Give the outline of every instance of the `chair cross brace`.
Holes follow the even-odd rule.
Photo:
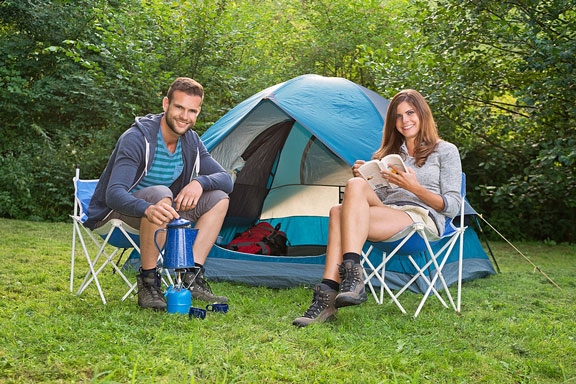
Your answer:
[[[455,232],[441,249],[436,252],[433,251],[429,240],[425,232],[423,224],[419,223],[415,223],[412,227],[413,229],[390,253],[383,253],[382,262],[375,267],[368,257],[374,249],[374,245],[370,245],[368,250],[362,253],[362,264],[367,265],[364,269],[364,283],[368,285],[371,292],[375,300],[378,304],[382,304],[384,299],[384,291],[386,291],[394,303],[398,306],[402,313],[406,313],[406,311],[397,298],[404,292],[420,277],[425,282],[427,289],[413,317],[417,317],[428,298],[432,293],[439,300],[444,307],[448,308],[447,304],[435,287],[437,281],[439,278],[453,310],[460,312],[461,296],[462,258],[463,238],[466,227],[462,225],[456,228]],[[427,255],[431,258],[420,268],[411,255],[407,256],[417,272],[396,294],[389,288],[385,281],[385,265],[410,239],[414,234],[418,234],[425,242]],[[456,304],[454,301],[447,284],[442,274],[443,269],[447,261],[449,256],[458,240],[460,240],[460,244],[458,278],[458,291]],[[435,268],[435,273],[431,280],[426,276],[425,272],[432,264]],[[375,277],[380,283],[380,291],[378,295],[371,281]]]

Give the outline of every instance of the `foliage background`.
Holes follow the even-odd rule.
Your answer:
[[[576,13],[572,0],[521,0],[497,2],[485,0],[422,1],[392,0],[270,0],[220,1],[182,0],[6,0],[0,3],[0,120],[0,217],[34,220],[64,221],[72,209],[72,179],[76,163],[81,166],[83,177],[98,178],[120,133],[139,115],[160,111],[160,101],[172,79],[179,75],[194,77],[206,87],[207,95],[198,129],[200,134],[237,103],[261,89],[306,73],[344,77],[372,89],[389,98],[402,88],[418,88],[430,102],[443,137],[459,146],[468,178],[469,197],[473,205],[510,238],[575,242],[573,224],[576,220]]]

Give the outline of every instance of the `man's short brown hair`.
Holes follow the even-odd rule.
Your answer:
[[[171,101],[174,91],[181,91],[191,96],[200,96],[203,100],[204,94],[204,90],[202,85],[196,81],[190,78],[184,77],[178,77],[170,86],[167,93],[167,97],[169,102]]]

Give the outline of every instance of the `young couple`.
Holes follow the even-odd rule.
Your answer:
[[[140,230],[141,270],[137,277],[138,303],[141,307],[162,310],[166,310],[166,301],[162,293],[157,269],[157,253],[153,234],[175,218],[183,217],[195,223],[199,233],[193,247],[196,267],[183,277],[194,298],[212,302],[227,302],[226,296],[215,296],[204,278],[203,265],[222,225],[228,206],[228,196],[233,186],[230,176],[210,155],[193,128],[200,112],[204,94],[203,86],[189,78],[178,78],[171,85],[163,102],[163,113],[136,118],[134,124],[119,139],[97,186],[88,210],[87,228],[95,229],[115,217]],[[393,153],[401,154],[408,169],[407,173],[382,172],[387,179],[401,188],[393,189],[383,188],[375,191],[359,176],[358,169],[365,161],[357,160],[352,169],[355,177],[348,181],[342,205],[335,206],[330,210],[329,232],[324,279],[314,289],[313,302],[303,316],[294,320],[293,325],[304,326],[333,318],[338,308],[363,303],[366,298],[359,255],[366,240],[379,241],[387,239],[414,222],[422,222],[437,233],[443,231],[445,218],[455,216],[460,208],[461,163],[457,147],[440,139],[431,111],[423,97],[415,90],[405,90],[394,96],[388,108],[381,147],[373,156],[378,159]],[[159,235],[159,244],[165,240]]]

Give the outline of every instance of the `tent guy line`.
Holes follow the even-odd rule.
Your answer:
[[[539,271],[549,282],[559,289],[562,290],[562,288],[549,277],[540,267],[535,264],[516,247],[503,235],[494,227],[483,217],[483,214],[478,214],[479,217],[493,230],[513,248],[518,253],[529,263],[533,266],[535,270]]]

